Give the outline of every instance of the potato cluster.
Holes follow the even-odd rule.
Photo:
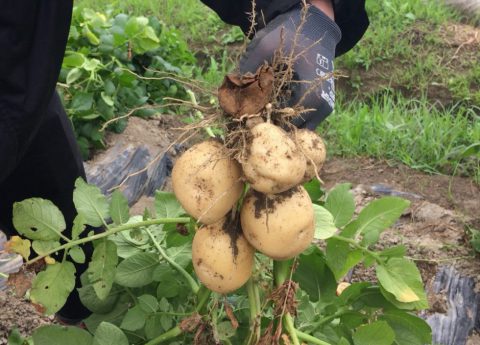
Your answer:
[[[172,174],[174,193],[184,209],[202,225],[194,236],[192,252],[193,266],[198,277],[209,289],[221,293],[231,292],[242,286],[251,276],[254,263],[255,249],[275,260],[286,260],[298,255],[309,246],[313,239],[315,226],[313,206],[309,196],[302,184],[318,175],[319,170],[324,163],[326,151],[322,139],[315,133],[304,129],[287,132],[279,127],[267,122],[262,122],[251,128],[245,157],[240,162],[234,159],[227,148],[218,140],[209,140],[195,145],[185,152],[175,163]],[[237,211],[237,204],[245,189],[245,181],[249,184],[250,188],[243,198],[241,208]]]

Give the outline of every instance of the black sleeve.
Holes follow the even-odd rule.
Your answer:
[[[63,57],[68,36],[73,0],[44,0],[40,1],[22,0],[5,0],[0,11],[0,160],[0,183],[10,173],[25,151],[39,127],[54,92]]]
[[[369,24],[368,17],[365,8],[365,0],[334,0],[334,5],[336,22],[342,32],[342,38],[336,49],[336,55],[338,56],[343,54],[352,48],[361,38],[367,29]],[[244,33],[248,33],[250,26],[249,18],[252,11],[252,5],[251,0],[238,0],[234,1],[222,0],[200,0],[216,12],[224,22],[239,26]],[[300,0],[256,0],[256,21],[258,24],[256,29],[261,29],[267,23],[278,15],[287,11],[301,2]]]

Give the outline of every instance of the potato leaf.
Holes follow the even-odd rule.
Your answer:
[[[157,218],[174,218],[186,213],[180,204],[175,197],[176,196],[172,193],[160,191],[157,191],[155,195],[155,206],[156,214]]]
[[[75,246],[71,248],[68,253],[74,262],[81,264],[85,263],[85,255],[83,249],[79,246]]]
[[[326,261],[328,265],[334,274],[336,279],[339,280],[353,267],[360,262],[363,258],[363,252],[359,249],[351,249],[349,244],[345,242],[335,239],[327,239],[326,257]]]
[[[9,252],[14,252],[21,255],[27,261],[30,255],[31,242],[27,239],[22,239],[21,237],[17,236],[12,236],[9,241],[5,243],[5,249]]]
[[[59,310],[65,303],[70,293],[73,289],[75,285],[75,266],[70,262],[65,261],[65,262],[48,265],[45,271],[40,272],[34,280],[32,284],[31,293],[31,299],[34,303],[42,305],[45,309],[45,313],[49,315],[53,314]]]
[[[352,185],[348,183],[344,183],[338,185],[333,189],[329,192],[327,198],[325,202],[325,208],[330,211],[333,216],[335,225],[338,227],[342,227],[346,225],[351,219],[354,213],[355,209],[355,204],[353,196],[350,190]]]
[[[116,225],[119,225],[127,223],[130,217],[129,212],[128,201],[121,191],[117,189],[112,194],[110,205],[110,209],[109,209],[111,217],[113,221]]]
[[[59,209],[50,201],[38,198],[31,198],[20,202],[16,202],[13,207],[13,225],[19,233],[33,240],[58,240],[60,237],[60,233],[65,230],[66,226],[64,218]]]
[[[401,311],[393,310],[388,310],[379,319],[386,321],[395,333],[395,343],[398,345],[417,345],[432,344],[432,331],[428,323],[418,316]]]
[[[117,268],[115,279],[116,283],[126,287],[141,287],[150,284],[153,280],[153,274],[156,268],[159,264],[159,260],[158,255],[142,252],[129,257],[120,263]]]
[[[101,192],[99,188],[95,186],[87,184],[82,178],[78,178],[75,183],[75,189],[73,195],[73,200],[78,213],[84,217],[86,224],[97,227],[104,225],[104,219],[109,218],[109,206],[106,197]]]
[[[359,327],[353,335],[354,345],[393,345],[395,338],[395,334],[391,327],[384,321],[378,321]]]
[[[312,245],[309,249],[298,257],[298,266],[294,274],[293,279],[299,283],[301,289],[305,291],[308,294],[311,301],[316,302],[322,299],[322,301],[329,301],[335,298],[335,292],[337,284],[333,275],[326,263],[324,256],[320,249]]]
[[[419,302],[423,304],[427,303],[422,281],[419,271],[413,262],[403,258],[392,258],[385,263],[377,266],[376,271],[377,277],[383,289],[394,295],[396,300],[403,303]]]
[[[386,197],[373,201],[366,206],[360,213],[357,219],[356,219],[357,233],[359,232],[364,235],[363,244],[370,245],[376,242],[383,231],[395,223],[395,222],[402,214],[406,208],[410,206],[410,201],[396,197]]]
[[[44,241],[36,240],[32,242],[32,247],[35,252],[40,255],[44,255],[51,251],[60,246],[60,242],[58,241],[50,240],[52,241]]]
[[[315,233],[314,238],[322,240],[327,239],[334,235],[337,229],[334,223],[334,219],[332,215],[328,210],[321,206],[313,204],[314,209],[315,223]]]
[[[115,278],[116,270],[116,266],[118,262],[117,249],[115,244],[111,241],[106,240],[97,244],[87,271],[89,280],[92,284],[97,295],[101,300],[105,299],[109,294]]]
[[[91,335],[86,331],[80,328],[76,327],[64,327],[56,325],[49,325],[47,326],[43,326],[35,330],[32,336],[34,345],[64,345],[66,344],[71,345],[91,345],[93,340]]]
[[[94,340],[93,341],[93,345],[129,345],[129,342],[125,334],[116,326],[110,323],[106,322],[102,322],[97,328],[95,332]]]

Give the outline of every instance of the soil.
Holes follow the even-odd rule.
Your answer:
[[[361,98],[366,98],[384,92],[388,89],[394,89],[399,91],[407,97],[418,98],[419,94],[424,93],[433,103],[445,106],[451,106],[462,100],[448,84],[448,79],[462,75],[468,76],[471,72],[472,67],[471,62],[478,61],[480,46],[480,28],[465,24],[449,22],[437,26],[419,20],[411,28],[402,35],[408,38],[412,47],[416,47],[419,53],[418,58],[422,58],[421,52],[428,47],[428,56],[435,56],[437,62],[443,69],[442,75],[432,75],[426,85],[416,84],[407,85],[408,82],[401,77],[410,67],[411,61],[404,61],[399,57],[375,63],[366,70],[358,66],[353,69],[339,67],[338,73],[339,77],[337,84],[338,88],[350,95],[354,95]],[[480,85],[477,81],[471,83],[469,87],[471,94],[477,92]],[[431,36],[431,32],[435,32],[434,43]]]
[[[321,174],[327,190],[342,182],[351,182],[359,210],[370,201],[383,195],[397,195],[412,200],[411,206],[397,224],[383,234],[377,247],[381,248],[393,245],[403,244],[407,247],[409,256],[415,260],[419,267],[426,285],[431,307],[430,312],[445,311],[446,305],[442,297],[432,293],[431,284],[438,267],[443,264],[454,265],[462,274],[477,278],[477,286],[480,291],[480,259],[473,253],[464,227],[469,226],[480,229],[480,187],[468,178],[430,175],[411,169],[403,165],[390,165],[383,161],[365,158],[341,158],[336,157],[328,159]],[[111,146],[118,140],[125,140],[130,143],[156,145],[164,147],[177,138],[170,127],[180,127],[181,123],[176,116],[147,120],[132,118],[124,134],[111,134],[106,138]],[[21,298],[17,298],[10,292],[0,292],[0,345],[6,344],[7,332],[16,326],[25,335],[29,334],[40,325],[52,322],[52,318],[41,317],[31,305]],[[353,274],[352,280],[375,280],[371,271],[360,267]],[[133,208],[133,213],[143,213],[144,208],[152,208],[154,198],[142,198]],[[480,344],[478,334],[473,334],[468,345]],[[173,157],[178,153],[178,148],[172,148],[171,153]],[[168,183],[164,189],[171,190]],[[95,164],[96,158],[88,164]]]

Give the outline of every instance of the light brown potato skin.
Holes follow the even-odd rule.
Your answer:
[[[254,263],[254,255],[255,251],[242,235],[237,238],[236,243],[238,251],[235,257],[231,238],[223,229],[224,218],[220,221],[211,225],[201,227],[196,233],[193,240],[192,249],[192,262],[197,276],[206,287],[213,291],[225,294],[236,290],[245,284],[251,275]]]
[[[302,129],[293,133],[293,137],[306,159],[306,169],[304,177],[302,183],[309,181],[313,178],[317,176],[315,169],[319,175],[319,173],[326,159],[326,148],[324,143],[322,139],[318,134],[313,131],[306,129]]]
[[[266,194],[276,194],[288,190],[301,182],[304,176],[306,167],[306,161],[304,156],[293,141],[284,130],[270,123],[262,123],[255,126],[251,131],[253,139],[249,147],[248,154],[245,160],[242,164],[244,174],[253,189]]]
[[[185,152],[175,163],[172,173],[172,184],[175,195],[184,209],[201,223],[208,224],[214,223],[226,215],[241,196],[243,189],[243,184],[241,180],[241,167],[237,162],[228,157],[221,143],[213,140],[209,140],[195,145]]]
[[[309,246],[313,239],[315,230],[313,205],[307,192],[302,185],[283,193],[272,195],[266,195],[250,190],[244,200],[241,212],[241,222],[244,235],[253,247],[264,254],[276,260],[284,260],[289,259],[299,254]]]

